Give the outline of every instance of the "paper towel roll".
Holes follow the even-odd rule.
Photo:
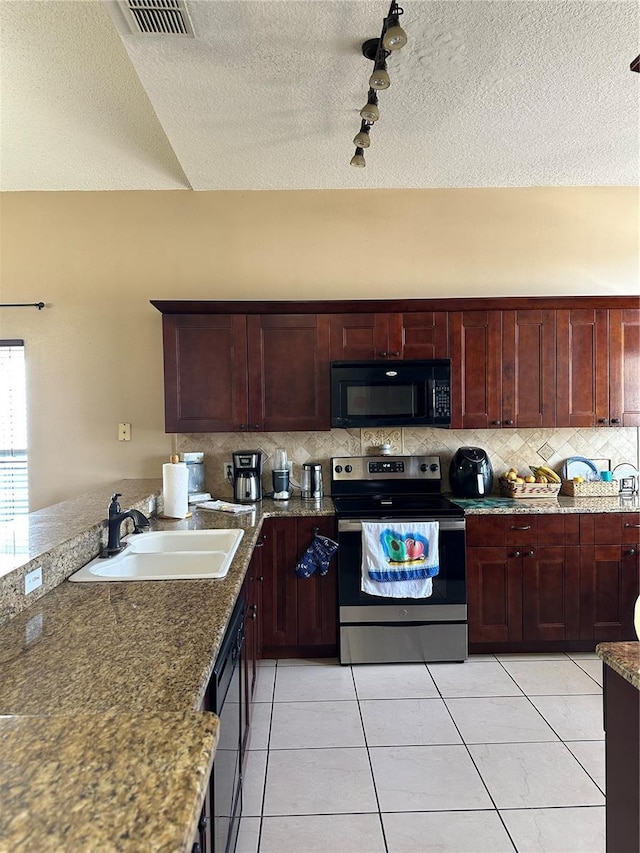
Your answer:
[[[187,517],[188,511],[188,470],[185,462],[171,462],[163,464],[163,488],[164,508],[163,513],[166,517],[183,519]]]

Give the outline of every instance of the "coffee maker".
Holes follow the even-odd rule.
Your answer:
[[[239,503],[253,503],[262,499],[262,482],[261,484],[263,456],[260,450],[241,450],[232,452],[234,500]]]

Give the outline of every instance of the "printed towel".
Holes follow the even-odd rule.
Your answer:
[[[327,575],[331,559],[338,547],[337,543],[327,537],[316,533],[311,543],[300,558],[296,566],[295,571],[297,576],[303,578],[308,578],[318,570],[321,576]]]
[[[439,527],[437,522],[414,522],[391,522],[362,522],[362,547],[361,590],[367,594],[385,597],[426,598],[432,594],[432,577],[439,573],[438,536]]]

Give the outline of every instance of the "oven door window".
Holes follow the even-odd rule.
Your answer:
[[[439,573],[432,578],[433,593],[430,597],[422,599],[408,599],[373,596],[361,591],[360,587],[361,575],[361,532],[344,532],[339,534],[339,600],[341,606],[364,606],[368,605],[395,606],[401,601],[413,604],[417,603],[439,605],[466,604],[465,573],[465,531],[449,531],[441,530],[439,536]]]

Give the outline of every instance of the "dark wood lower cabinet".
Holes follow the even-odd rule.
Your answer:
[[[316,531],[331,538],[335,537],[335,519],[331,516],[319,517],[279,518],[266,519],[263,527],[264,545],[262,551],[262,570],[264,578],[262,593],[262,656],[276,658],[313,656],[318,657],[335,655],[337,650],[337,578],[335,564],[332,560],[328,574],[323,577],[316,573],[309,578],[298,578],[295,573],[296,563],[311,542]]]
[[[592,650],[596,642],[634,640],[633,607],[640,588],[640,563],[638,557],[636,518],[633,514],[609,513],[603,514],[485,516],[467,518],[467,585],[470,651],[477,653],[531,651]],[[491,541],[514,544],[488,546]]]
[[[640,818],[639,814],[640,792],[640,691],[608,666],[604,665],[603,693],[606,763],[606,853],[636,853],[640,848]]]

